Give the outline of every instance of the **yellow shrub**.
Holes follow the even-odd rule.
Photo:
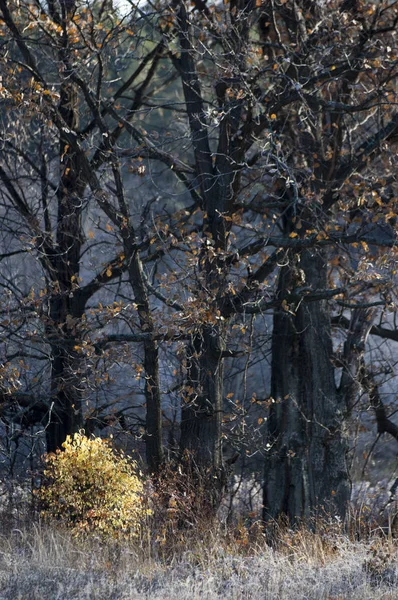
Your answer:
[[[144,506],[143,499],[144,488],[135,462],[128,458],[121,452],[116,452],[109,441],[98,438],[87,438],[83,433],[76,433],[73,438],[69,435],[63,445],[63,450],[45,456],[45,466],[43,483],[38,493],[43,518],[54,518],[72,529],[76,535],[94,531],[104,536],[121,537],[138,536],[143,519],[150,511]]]

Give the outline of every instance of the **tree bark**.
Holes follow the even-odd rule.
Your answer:
[[[46,430],[46,440],[47,452],[55,452],[57,448],[61,447],[67,436],[72,434],[83,428],[82,401],[82,394],[77,381],[77,376],[74,370],[76,367],[76,363],[73,358],[73,352],[67,345],[64,349],[58,343],[51,348],[52,359],[51,378],[51,400],[49,420]]]
[[[190,392],[185,398],[182,406],[181,425],[181,450],[189,452],[196,464],[202,467],[210,467],[218,472],[222,467],[221,421],[223,404],[223,368],[222,349],[219,344],[221,336],[216,327],[206,327],[200,333],[196,334],[189,350],[188,362],[189,364],[187,386]]]
[[[49,420],[46,430],[47,451],[52,452],[61,447],[67,436],[76,432],[83,427],[81,377],[78,367],[79,360],[76,348],[79,344],[79,335],[76,328],[77,322],[84,312],[84,306],[73,298],[79,277],[81,248],[83,240],[81,222],[82,199],[85,187],[81,174],[81,167],[77,156],[61,132],[60,138],[59,157],[61,177],[58,195],[58,209],[56,233],[56,255],[54,261],[55,270],[52,276],[54,288],[50,303],[50,318],[47,328],[47,334],[50,345],[52,358],[51,365],[51,400]],[[67,80],[68,69],[66,69],[65,81],[61,84],[59,113],[70,130],[75,130],[78,126],[78,97],[76,87]],[[66,46],[60,53],[60,57],[67,64],[68,50]]]
[[[332,361],[332,346],[330,321],[327,304],[326,300],[312,303],[301,302],[299,306],[283,306],[273,317],[271,394],[275,402],[270,409],[269,428],[264,487],[264,520],[274,519],[286,514],[291,522],[312,517],[319,512],[344,517],[351,490],[346,461],[347,442],[344,430],[344,402],[335,385]],[[307,250],[301,253],[299,265],[306,284],[314,290],[327,288],[327,257],[324,252]],[[282,267],[279,277],[278,293],[281,300],[295,284],[295,266]]]
[[[181,77],[194,154],[198,185],[205,214],[202,229],[204,243],[198,266],[204,280],[204,288],[210,292],[209,312],[221,314],[224,308],[229,269],[225,256],[230,246],[230,234],[234,202],[240,189],[241,173],[245,148],[244,135],[238,135],[239,128],[243,126],[242,116],[246,114],[248,104],[241,97],[241,81],[239,76],[227,81],[219,80],[216,85],[221,118],[216,153],[212,152],[204,100],[196,67],[197,56],[185,3],[181,1],[178,5],[177,19],[181,52],[180,60],[175,61]],[[210,318],[195,334],[191,347],[188,351],[190,364],[187,385],[193,392],[182,404],[181,441],[181,451],[188,450],[198,464],[217,471],[216,478],[222,488],[225,475],[223,467],[221,430],[223,403],[223,354],[225,337],[222,324]],[[254,6],[253,2],[237,2],[231,11],[231,28],[228,34],[228,43],[234,58],[236,72],[245,72],[246,51],[249,23],[248,15]],[[230,98],[225,92],[231,87],[236,91],[236,98]],[[246,18],[241,17],[246,11]]]
[[[157,473],[163,461],[162,418],[159,368],[158,343],[153,339],[148,339],[144,344],[145,402],[146,400],[146,431],[145,435],[147,464],[152,473]],[[124,247],[129,260],[128,273],[138,312],[141,328],[145,332],[154,334],[154,326],[150,304],[141,261],[138,251],[133,247],[130,237],[124,239]],[[134,234],[132,227],[130,231]]]

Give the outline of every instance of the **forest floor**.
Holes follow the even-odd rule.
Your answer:
[[[364,541],[354,541],[331,526],[316,534],[303,530],[294,532],[285,528],[273,549],[258,537],[254,540],[247,537],[245,528],[237,529],[233,535],[226,535],[211,529],[190,536],[185,545],[166,548],[160,543],[151,541],[129,544],[105,544],[95,540],[78,541],[67,532],[39,524],[32,524],[21,527],[12,527],[0,534],[0,600],[130,600],[150,598],[154,600],[211,600],[215,599],[292,600],[398,600],[398,542],[381,531],[376,531]]]

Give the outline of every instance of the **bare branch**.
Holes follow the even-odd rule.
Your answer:
[[[339,392],[343,399],[349,414],[352,410],[360,387],[359,373],[364,353],[367,338],[372,326],[372,320],[374,316],[374,310],[370,309],[356,309],[353,312],[349,326],[348,333],[341,362],[343,367],[343,371],[340,382]]]
[[[398,426],[387,416],[387,412],[380,395],[378,386],[375,381],[374,377],[370,370],[366,369],[362,378],[361,377],[361,382],[367,390],[370,404],[374,410],[376,418],[377,428],[378,434],[388,433],[398,441]]]

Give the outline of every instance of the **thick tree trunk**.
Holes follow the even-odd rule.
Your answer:
[[[186,395],[183,400],[181,415],[181,435],[180,442],[181,458],[180,463],[188,480],[193,479],[193,484],[201,491],[197,506],[195,500],[192,508],[202,512],[205,506],[209,515],[219,508],[226,482],[226,475],[223,462],[221,429],[223,402],[223,372],[222,337],[217,326],[207,326],[197,333],[187,351],[188,373],[186,389]]]
[[[67,349],[63,349],[58,345],[53,347],[52,352],[51,395],[50,418],[46,430],[46,434],[47,452],[55,452],[57,448],[60,448],[66,437],[80,430],[83,426],[82,403],[82,395],[76,380],[76,374],[72,371],[76,366]]]
[[[50,301],[49,321],[45,332],[51,348],[51,381],[50,412],[48,421],[46,425],[46,434],[47,452],[54,452],[61,447],[67,436],[77,432],[83,428],[83,390],[81,381],[84,376],[79,348],[81,344],[81,336],[79,332],[79,324],[85,305],[74,295],[73,286],[74,278],[78,277],[78,263],[67,259],[68,253],[63,245],[64,251],[59,257],[58,280],[59,292],[53,295]]]
[[[53,294],[50,301],[49,322],[47,326],[47,336],[50,343],[52,359],[51,368],[51,400],[49,420],[46,429],[47,452],[52,452],[61,447],[67,435],[75,433],[83,427],[81,378],[82,374],[79,368],[79,356],[77,348],[80,339],[77,324],[85,309],[75,299],[74,293],[79,278],[81,247],[83,239],[81,224],[82,201],[85,185],[81,177],[81,164],[65,138],[61,134],[60,139],[59,158],[61,173],[60,187],[57,194],[58,206],[56,237],[56,255],[54,259]],[[61,86],[59,112],[68,127],[73,130],[78,126],[78,101],[77,92],[73,84],[66,80]],[[60,54],[64,60],[67,55],[67,47]]]
[[[272,406],[269,419],[269,436],[267,450],[264,487],[264,515],[265,521],[286,514],[292,522],[322,513],[343,517],[350,497],[350,484],[346,463],[347,444],[343,424],[345,407],[341,396],[336,389],[332,359],[332,346],[330,322],[326,299],[318,302],[307,303],[303,301],[297,306],[284,305],[275,313],[273,327],[271,393],[275,402]],[[282,300],[287,292],[297,286],[297,266],[305,276],[305,284],[314,290],[327,288],[327,258],[322,252],[309,250],[302,252],[300,262],[296,267],[288,266],[282,268],[279,278],[279,296]]]
[[[206,107],[196,67],[197,55],[188,12],[185,3],[181,2],[176,10],[181,56],[176,64],[181,77],[195,161],[196,178],[205,214],[203,225],[203,247],[198,266],[204,279],[204,287],[212,298],[209,303],[210,311],[221,314],[225,299],[229,268],[225,259],[230,245],[229,239],[235,200],[240,188],[241,167],[244,163],[245,148],[243,115],[247,113],[247,103],[241,96],[241,83],[238,78],[234,81],[225,81],[221,78],[215,83],[221,118],[216,153],[213,149],[206,120]],[[187,387],[193,389],[182,405],[181,437],[180,446],[182,451],[187,450],[201,468],[213,471],[213,480],[221,491],[224,484],[225,474],[223,466],[221,425],[223,404],[223,364],[224,338],[220,321],[210,321],[195,334],[190,350]],[[236,72],[246,72],[246,46],[248,42],[249,20],[241,17],[245,11],[247,16],[254,7],[253,2],[238,2],[231,14],[231,31],[228,40]],[[236,96],[227,94],[227,90],[231,85],[236,91]]]
[[[47,451],[52,452],[61,447],[67,436],[80,430],[83,426],[83,414],[82,409],[83,393],[81,380],[84,374],[81,368],[81,359],[78,348],[81,342],[78,328],[78,324],[84,309],[84,304],[75,299],[70,287],[72,283],[69,276],[68,292],[64,290],[68,281],[59,282],[63,291],[53,296],[50,302],[50,320],[47,326],[47,338],[50,343],[52,360],[51,365],[51,381],[50,412],[46,430]],[[58,274],[62,279],[62,270]]]
[[[159,469],[163,461],[162,416],[160,388],[158,346],[156,341],[149,341],[144,343],[144,367],[146,380],[145,381],[146,417],[146,455],[149,468],[151,472],[156,473]]]
[[[217,471],[222,469],[221,427],[223,401],[223,367],[222,348],[220,344],[220,336],[216,327],[205,327],[201,333],[196,335],[192,345],[189,350],[188,363],[188,376],[187,385],[188,393],[182,406],[180,447],[182,452],[188,451],[195,463],[201,467],[209,467]]]

